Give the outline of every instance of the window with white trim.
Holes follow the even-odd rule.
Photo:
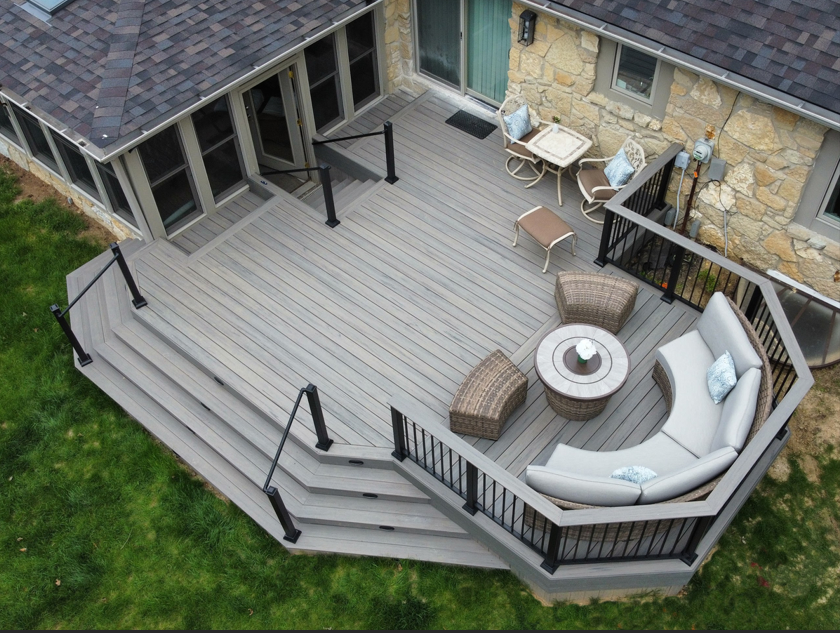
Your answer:
[[[648,103],[652,103],[654,99],[655,88],[660,64],[657,58],[627,46],[619,45],[617,49],[612,88],[626,93],[635,98]]]
[[[0,103],[0,134],[20,146],[21,144],[20,140],[14,126],[12,119],[12,112],[7,103]]]
[[[131,209],[130,205],[115,171],[114,167],[110,164],[96,163],[97,170],[102,182],[112,212],[119,217],[135,227],[138,227],[138,223]]]
[[[51,131],[54,142],[69,177],[71,183],[78,187],[88,195],[98,201],[100,201],[100,195],[98,190],[92,173],[86,159],[80,150],[67,140],[53,131]]]
[[[833,180],[833,186],[829,191],[826,204],[821,213],[821,217],[826,220],[836,222],[840,225],[840,163],[835,172]]]
[[[46,135],[43,130],[39,121],[33,116],[15,105],[11,105],[14,114],[23,131],[28,146],[32,156],[40,161],[55,172],[60,173],[57,162]]]

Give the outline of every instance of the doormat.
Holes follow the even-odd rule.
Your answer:
[[[446,123],[479,139],[486,139],[497,127],[497,126],[471,114],[462,109],[446,120]]]

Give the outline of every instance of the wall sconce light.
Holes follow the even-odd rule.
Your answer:
[[[526,10],[520,15],[519,22],[519,33],[518,42],[526,47],[533,43],[534,39],[535,26],[537,17],[536,13],[530,10]]]

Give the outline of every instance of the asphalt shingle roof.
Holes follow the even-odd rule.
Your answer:
[[[366,0],[230,0],[187,2],[180,0],[76,0],[45,23],[21,7],[23,0],[0,0],[0,83],[102,149],[128,139],[233,80],[325,28],[351,10],[364,5]]]
[[[573,9],[739,75],[840,115],[840,0],[550,0],[554,4]]]

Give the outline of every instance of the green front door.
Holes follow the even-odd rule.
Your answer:
[[[511,45],[511,28],[509,22],[512,15],[512,0],[466,0],[467,30],[467,52],[466,56],[467,76],[466,91],[475,95],[499,104],[504,101],[508,82],[509,56]]]

